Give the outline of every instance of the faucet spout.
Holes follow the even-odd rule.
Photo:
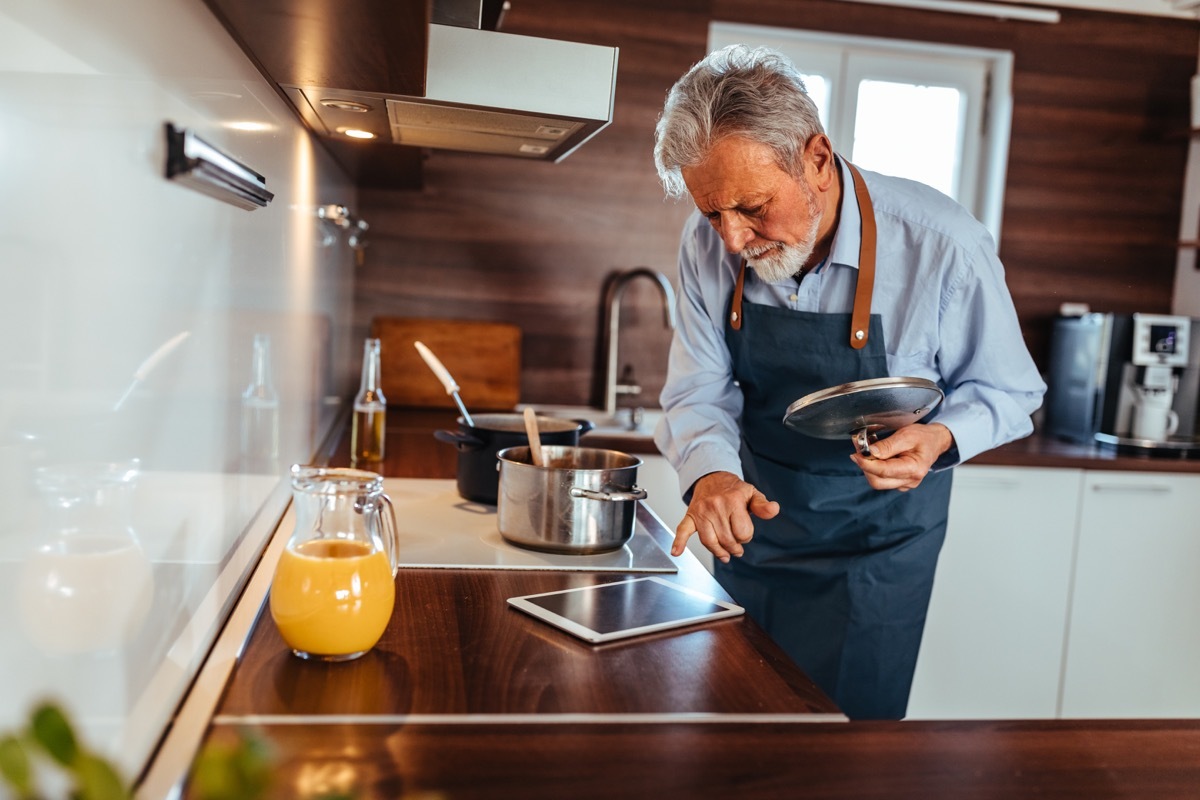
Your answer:
[[[605,339],[606,369],[604,385],[604,411],[610,415],[615,414],[618,394],[637,395],[642,389],[631,381],[623,383],[618,381],[618,347],[620,307],[621,300],[629,284],[639,278],[649,279],[657,286],[662,298],[665,328],[674,330],[675,324],[675,293],[668,279],[660,272],[647,267],[637,267],[618,274],[610,281],[605,301]]]

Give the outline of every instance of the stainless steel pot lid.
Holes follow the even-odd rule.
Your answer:
[[[869,456],[868,445],[879,432],[894,430],[922,419],[942,401],[944,394],[934,382],[917,377],[890,377],[856,381],[817,391],[799,399],[789,406],[782,423],[791,429],[812,437],[826,439],[853,438],[857,450]]]

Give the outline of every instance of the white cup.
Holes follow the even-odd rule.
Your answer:
[[[1134,438],[1157,441],[1164,441],[1177,430],[1179,422],[1178,414],[1171,408],[1172,394],[1164,389],[1151,389],[1140,387],[1134,409],[1132,432]]]

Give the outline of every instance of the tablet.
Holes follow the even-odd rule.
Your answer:
[[[657,577],[644,577],[617,582],[510,598],[507,602],[514,607],[589,642],[601,643],[743,614],[742,607],[709,596]]]

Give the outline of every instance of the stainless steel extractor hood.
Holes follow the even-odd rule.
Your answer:
[[[372,134],[376,140],[404,145],[559,161],[611,122],[618,55],[616,48],[508,34],[452,25],[430,24],[425,97],[419,97],[314,86],[282,86],[307,122],[319,132],[332,137]]]

